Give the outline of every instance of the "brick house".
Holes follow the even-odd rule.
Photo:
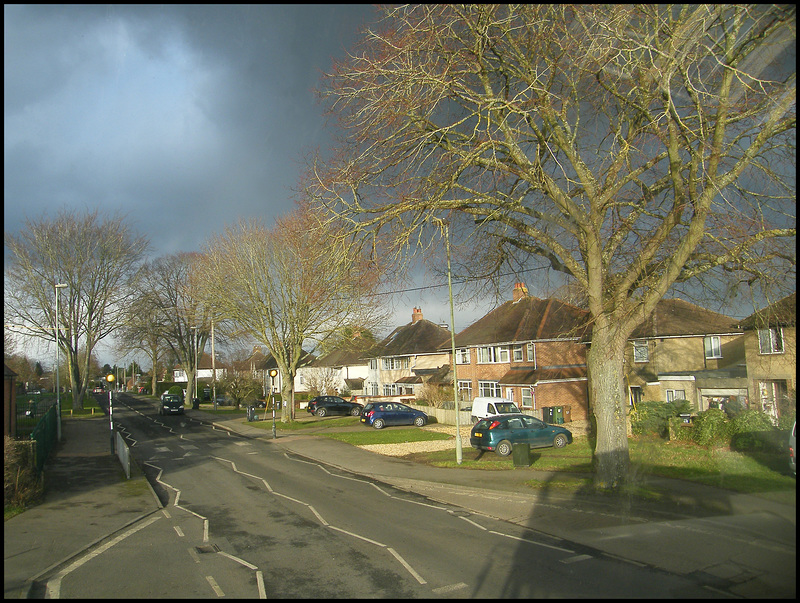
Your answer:
[[[440,349],[452,339],[448,327],[423,319],[422,309],[414,307],[411,322],[395,330],[362,357],[368,361],[368,374],[363,388],[366,395],[386,397],[401,396],[416,397],[423,385],[432,375],[450,364],[450,355],[448,351]]]
[[[530,296],[524,284],[518,282],[514,287],[512,298],[456,335],[456,370],[460,399],[465,403],[479,396],[503,397],[513,400],[523,411],[542,417],[544,408],[563,407],[564,420],[588,420],[588,406],[585,338],[588,331],[587,324],[588,312],[561,301],[553,299],[541,299]]]
[[[743,402],[747,397],[747,377],[742,332],[733,318],[706,309],[677,298],[661,300],[651,315],[634,330],[625,353],[625,372],[631,405],[643,401],[668,401],[685,399],[691,403],[694,412],[703,411],[735,399]]]
[[[796,294],[793,294],[742,320],[739,324],[744,330],[744,350],[747,369],[747,384],[751,409],[755,407],[770,415],[776,420],[782,417],[790,417],[796,413]]]

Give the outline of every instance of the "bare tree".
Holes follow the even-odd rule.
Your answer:
[[[196,364],[202,356],[203,351],[210,336],[211,322],[214,315],[212,308],[204,302],[198,287],[198,274],[201,257],[198,253],[179,253],[158,258],[149,264],[146,271],[147,279],[144,283],[148,292],[141,298],[141,302],[152,314],[156,329],[183,368],[187,376],[187,397],[191,399],[197,396],[194,390],[196,370]]]
[[[158,297],[153,295],[150,288],[153,284],[152,279],[148,278],[147,273],[150,266],[146,266],[137,297],[133,299],[126,310],[123,324],[118,333],[117,344],[123,352],[140,351],[146,354],[151,364],[151,391],[154,395],[157,390],[158,370],[171,350],[164,332],[163,312],[159,310]]]
[[[5,273],[5,303],[11,320],[26,327],[25,333],[49,341],[56,341],[54,326],[58,327],[57,344],[65,354],[73,396],[73,408],[82,409],[87,386],[90,359],[95,346],[121,324],[121,314],[133,293],[140,265],[148,247],[147,240],[130,232],[124,220],[119,217],[102,217],[97,210],[83,215],[63,209],[54,219],[27,220],[25,230],[15,235],[5,232],[5,243],[12,256]],[[59,316],[55,315],[55,284],[67,284],[60,294]]]
[[[249,397],[262,392],[262,384],[250,374],[231,371],[220,380],[221,389],[226,393],[233,402],[236,409],[238,410],[243,402]]]
[[[241,222],[210,241],[206,249],[203,279],[206,298],[243,333],[264,345],[275,359],[282,376],[282,400],[293,402],[294,379],[304,357],[303,344],[317,345],[347,327],[373,324],[384,314],[373,296],[380,281],[381,271],[377,263],[356,254],[339,238],[329,236],[330,230],[321,228],[314,214],[307,209],[301,208],[279,219],[271,230],[256,221]],[[286,422],[294,419],[294,404],[283,407],[281,421]]]
[[[629,467],[622,355],[629,335],[668,291],[709,282],[760,285],[776,274],[794,287],[796,221],[794,173],[796,91],[794,6],[765,5],[408,5],[387,10],[379,26],[366,32],[361,46],[326,77],[323,93],[344,135],[327,160],[318,158],[310,168],[308,192],[355,232],[409,249],[429,239],[425,226],[446,219],[472,250],[469,256],[477,273],[493,274],[509,263],[527,269],[539,267],[562,273],[581,290],[594,327],[588,357],[590,405],[596,424],[595,485],[604,488],[621,485]]]
[[[304,381],[312,395],[332,395],[337,393],[336,389],[339,383],[339,371],[331,367],[311,367],[304,370]]]

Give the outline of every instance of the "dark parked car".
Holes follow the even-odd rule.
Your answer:
[[[330,414],[337,414],[359,416],[364,407],[359,404],[349,402],[338,396],[317,396],[308,403],[306,410],[310,413],[319,417],[323,417]]]
[[[528,443],[531,448],[546,447],[563,448],[568,444],[572,443],[572,433],[563,427],[548,424],[534,417],[517,414],[504,414],[482,419],[471,429],[470,440],[471,447],[483,450],[494,451],[501,456],[510,456],[514,443]]]
[[[419,411],[401,403],[393,402],[373,402],[366,405],[361,415],[361,422],[367,425],[370,425],[377,429],[392,425],[415,425],[422,428],[428,421],[428,417],[426,413]]]
[[[184,404],[181,396],[174,394],[162,394],[159,406],[159,415],[172,414],[184,414]]]

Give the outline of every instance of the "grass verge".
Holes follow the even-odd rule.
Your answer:
[[[733,451],[727,448],[706,448],[690,443],[661,440],[657,438],[633,437],[628,440],[631,462],[631,493],[649,497],[658,497],[657,492],[644,484],[646,476],[661,477],[685,480],[742,493],[757,495],[792,505],[796,499],[796,480],[789,474],[786,455],[777,453]],[[557,488],[577,491],[590,486],[592,479],[592,450],[587,436],[574,437],[574,443],[562,449],[543,448],[531,450],[531,470],[551,473],[545,481],[532,479],[526,483],[532,488]],[[441,451],[412,453],[403,457],[414,462],[440,467],[497,471],[515,470],[512,457],[499,457],[495,453],[481,452],[466,444],[462,449],[462,463],[458,464],[455,457],[455,448]],[[348,433],[331,434],[331,437],[356,445],[368,443],[390,443],[398,441],[416,441],[409,439],[395,439],[400,432],[393,430],[384,433],[373,430],[372,434]],[[417,434],[432,433],[422,430],[402,430]],[[368,435],[373,436],[367,443],[363,438]]]

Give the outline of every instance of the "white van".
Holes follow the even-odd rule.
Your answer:
[[[476,397],[473,401],[471,412],[472,423],[476,423],[478,420],[500,414],[513,413],[521,413],[520,409],[509,399],[490,397]]]

